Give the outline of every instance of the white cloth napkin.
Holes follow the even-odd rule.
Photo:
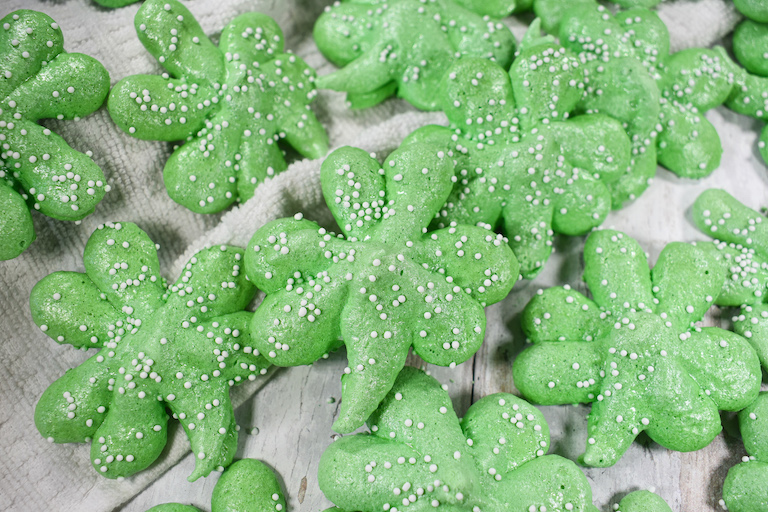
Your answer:
[[[32,286],[54,270],[83,270],[82,250],[95,226],[107,221],[135,221],[160,246],[160,263],[167,278],[175,279],[189,256],[207,244],[229,243],[244,245],[256,229],[270,220],[302,211],[307,217],[321,221],[330,219],[319,189],[319,161],[297,161],[284,173],[258,188],[254,198],[225,214],[205,216],[193,214],[170,200],[162,183],[162,168],[172,145],[136,140],[117,130],[104,109],[78,122],[48,122],[49,126],[80,151],[91,150],[113,188],[94,213],[79,224],[60,222],[34,214],[38,239],[21,257],[0,264],[0,453],[0,510],[49,510],[106,511],[121,506],[171,467],[189,450],[185,435],[177,430],[160,460],[148,470],[120,483],[102,478],[90,466],[87,445],[49,445],[36,431],[33,420],[34,405],[47,386],[67,370],[88,357],[69,346],[59,346],[40,332],[30,318],[28,299]],[[98,58],[109,70],[113,84],[125,76],[138,73],[158,73],[161,69],[136,38],[132,20],[140,4],[110,11],[88,0],[45,1],[39,0],[5,0],[0,7],[0,17],[18,8],[35,9],[48,13],[62,27],[67,51],[85,53]],[[332,147],[350,144],[385,154],[397,147],[404,136],[425,123],[445,123],[443,114],[418,112],[402,101],[394,100],[361,112],[351,112],[344,106],[343,95],[325,91],[319,95],[314,109],[328,129]],[[325,75],[333,69],[318,52],[311,38],[312,23],[330,0],[193,0],[185,2],[207,33],[216,36],[234,16],[253,9],[274,16],[286,33],[288,47]],[[738,18],[729,0],[679,0],[663,4],[659,12],[672,29],[673,49],[712,44],[731,31]],[[269,380],[269,375],[235,389],[232,401],[239,406]],[[508,20],[519,39],[525,28],[519,21]]]

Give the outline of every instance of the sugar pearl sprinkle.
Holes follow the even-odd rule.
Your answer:
[[[2,49],[4,59],[0,66],[0,187],[9,188],[8,193],[21,195],[19,201],[13,205],[26,210],[25,202],[35,210],[55,219],[77,221],[90,214],[109,188],[99,167],[92,161],[90,151],[84,154],[76,151],[49,129],[36,124],[41,119],[76,120],[96,110],[107,95],[109,84],[108,73],[95,59],[81,54],[69,54],[64,51],[62,31],[52,19],[43,13],[28,10],[12,12],[0,20],[0,32],[7,47]],[[10,218],[28,218],[28,226],[6,225],[0,233],[0,258],[14,257],[33,240],[33,236],[23,240],[14,239],[20,233],[33,230],[28,213],[9,213]],[[16,247],[14,255],[6,253]]]
[[[502,393],[487,396],[471,406],[461,422],[456,416],[448,395],[433,378],[414,368],[406,367],[400,374],[388,396],[370,418],[370,433],[342,437],[331,444],[321,458],[319,471],[321,491],[333,502],[349,504],[359,509],[383,510],[389,512],[403,511],[411,508],[487,512],[502,510],[565,511],[586,511],[591,499],[588,483],[575,464],[559,457],[545,455],[549,447],[549,430],[540,411],[516,396]],[[540,481],[551,482],[551,489]]]
[[[226,26],[218,48],[211,43],[189,11],[176,0],[148,0],[137,13],[138,37],[168,71],[162,77],[142,75],[127,77],[117,84],[110,97],[109,112],[121,129],[138,138],[154,140],[184,140],[165,165],[164,180],[170,195],[177,202],[196,212],[211,213],[220,211],[236,201],[250,199],[257,185],[287,168],[283,152],[278,146],[278,141],[285,140],[304,156],[317,159],[327,153],[327,135],[309,106],[316,95],[314,71],[299,57],[283,52],[283,33],[270,17],[256,13],[243,14]]]
[[[639,433],[646,430],[651,438],[671,449],[686,451],[706,446],[721,429],[718,410],[740,410],[752,401],[760,386],[760,365],[746,338],[715,327],[698,327],[702,318],[720,292],[726,273],[718,253],[692,244],[672,243],[663,250],[652,273],[639,243],[620,232],[607,230],[592,233],[585,244],[585,279],[594,301],[568,286],[540,290],[524,310],[523,327],[534,345],[522,353],[515,365],[515,382],[525,397],[543,404],[592,403],[584,463],[591,466],[613,466]]]
[[[169,286],[160,275],[155,245],[135,224],[123,223],[100,225],[91,237],[85,249],[86,274],[60,272],[49,275],[34,287],[30,301],[34,320],[49,338],[86,350],[93,348],[99,351],[75,370],[66,373],[46,390],[37,406],[36,423],[42,435],[55,442],[92,441],[92,465],[104,476],[112,478],[128,476],[142,470],[159,456],[167,440],[167,410],[184,426],[198,461],[192,480],[230,463],[237,437],[228,388],[265,373],[268,364],[250,342],[247,332],[251,313],[241,311],[256,291],[241,270],[242,250],[227,245],[203,249],[188,261],[176,283]]]
[[[314,33],[318,48],[332,61],[344,66],[338,71],[318,78],[318,87],[348,92],[348,101],[356,107],[359,99],[364,107],[382,101],[395,93],[422,110],[439,110],[440,106],[434,92],[439,88],[441,79],[451,63],[465,56],[471,56],[498,61],[505,69],[510,65],[515,49],[515,40],[508,28],[498,20],[473,13],[468,2],[461,2],[466,8],[451,0],[391,0],[370,5],[338,1],[328,7],[315,24]]]
[[[345,372],[341,414],[334,428],[342,433],[360,426],[389,390],[390,376],[400,371],[411,346],[424,360],[443,366],[453,366],[470,358],[484,338],[485,323],[484,306],[504,298],[518,277],[516,260],[503,237],[480,227],[457,225],[429,233],[425,228],[449,191],[452,168],[444,153],[429,145],[411,144],[392,153],[383,165],[361,150],[347,147],[333,152],[323,164],[321,177],[325,198],[344,235],[336,235],[299,216],[270,223],[256,232],[245,255],[248,278],[268,294],[264,306],[257,309],[252,326],[253,340],[268,359],[283,367],[310,363],[338,346],[340,336],[347,347],[349,365]],[[435,195],[422,193],[428,187]]]
[[[550,41],[536,39],[537,24],[531,29],[534,39],[522,47],[508,74],[502,67],[482,59],[464,58],[450,69],[441,105],[448,115],[451,127],[438,129],[438,135],[456,166],[456,184],[436,222],[440,227],[455,222],[503,227],[521,264],[523,277],[532,278],[542,269],[552,250],[552,240],[555,233],[582,234],[599,225],[611,209],[611,197],[608,185],[620,177],[629,163],[630,142],[620,123],[606,116],[585,116],[569,119],[585,89],[583,66],[572,52]]]

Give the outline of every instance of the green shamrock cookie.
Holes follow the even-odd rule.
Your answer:
[[[594,0],[534,0],[532,6],[534,13],[541,21],[542,26],[547,33],[557,35],[559,32],[559,25],[565,13],[579,6],[590,7],[594,6]],[[633,0],[626,0],[630,2]]]
[[[435,146],[412,143],[393,152],[382,165],[361,149],[346,147],[334,151],[321,166],[322,193],[344,235],[333,234],[300,216],[270,222],[255,233],[246,251],[245,266],[250,281],[268,294],[250,323],[253,343],[274,365],[291,366],[310,364],[341,345],[346,345],[349,365],[342,378],[342,406],[334,427],[339,432],[349,432],[363,424],[391,388],[411,348],[428,363],[451,367],[472,357],[483,341],[486,321],[483,307],[504,299],[518,278],[518,263],[504,238],[478,226],[456,225],[428,233],[426,227],[451,191],[453,167],[449,158]]]
[[[756,351],[764,369],[768,369],[768,309],[766,289],[768,282],[768,226],[761,214],[747,207],[723,190],[711,189],[702,193],[696,200],[692,209],[693,220],[702,231],[716,239],[713,246],[721,255],[727,271],[727,278],[715,303],[724,306],[737,306],[741,309],[733,318],[733,330],[748,340]],[[739,422],[742,436],[746,450],[750,457],[746,457],[744,462],[730,469],[724,485],[723,493],[724,501],[731,512],[761,512],[768,509],[768,495],[765,484],[768,479],[768,393],[761,393],[758,399],[739,413]]]
[[[768,393],[761,393],[755,402],[739,413],[739,424],[745,447],[749,457],[745,457],[745,461],[735,466],[729,470],[723,489],[723,498],[728,510],[732,512],[763,512],[768,509],[768,486],[765,485],[768,480]]]
[[[692,451],[706,447],[721,430],[719,410],[738,411],[751,403],[759,392],[761,375],[758,357],[746,339],[724,329],[696,326],[717,297],[726,278],[726,268],[718,252],[686,243],[670,243],[663,249],[652,272],[639,243],[620,232],[608,230],[591,233],[584,248],[584,277],[594,301],[568,287],[553,287],[538,293],[525,308],[522,321],[523,328],[534,345],[521,353],[512,367],[515,383],[525,397],[541,405],[592,403],[588,421],[588,443],[582,460],[585,465],[605,467],[615,464],[640,432],[645,431],[651,439],[671,450]]]
[[[280,486],[272,470],[259,460],[251,459],[243,459],[235,462],[225,470],[214,487],[211,506],[211,512],[287,512],[285,500]],[[196,507],[174,503],[169,503],[153,507],[146,512],[200,512]]]
[[[136,30],[142,43],[167,71],[162,75],[135,75],[123,79],[111,90],[108,106],[111,117],[122,130],[140,139],[169,141],[186,140],[174,152],[165,164],[164,179],[167,190],[173,200],[195,212],[212,213],[221,211],[237,200],[243,201],[253,196],[256,185],[286,169],[286,162],[278,142],[284,140],[304,156],[317,159],[327,153],[328,143],[325,132],[308,105],[316,95],[314,71],[296,56],[283,53],[283,34],[275,22],[266,15],[251,13],[240,15],[223,29],[218,48],[209,40],[187,8],[175,0],[147,0],[139,10],[135,19]]]
[[[655,174],[657,162],[680,177],[699,178],[709,175],[720,163],[722,147],[716,130],[703,114],[728,100],[733,88],[732,64],[722,51],[696,48],[670,54],[668,29],[654,12],[640,7],[612,14],[593,0],[566,11],[560,23],[560,41],[578,54],[588,76],[585,96],[580,106],[588,111],[604,113],[623,122],[631,139],[633,157],[628,170],[613,188],[613,206],[618,207],[642,194]]]
[[[141,0],[92,0],[103,7],[112,8],[118,8],[133,4]]]
[[[758,22],[751,20],[745,20],[736,27],[733,36],[733,50],[739,62],[750,72],[763,77],[768,76],[768,24]]]
[[[473,12],[484,16],[488,16],[494,18],[503,18],[515,13],[521,12],[530,9],[534,0],[453,0],[458,4],[467,9]]]
[[[144,469],[158,458],[167,441],[168,410],[182,423],[197,459],[191,481],[231,462],[238,440],[228,388],[266,371],[268,364],[251,345],[247,330],[252,314],[244,310],[256,292],[241,270],[242,249],[225,246],[203,249],[190,259],[178,281],[169,287],[160,276],[155,244],[135,224],[119,223],[102,226],[93,233],[84,250],[85,273],[55,272],[39,282],[32,290],[30,301],[33,320],[51,339],[83,349],[96,348],[100,351],[53,383],[43,394],[35,409],[35,423],[41,434],[52,442],[62,443],[91,441],[91,458],[94,468],[108,478],[126,477]]]
[[[503,2],[476,0],[442,0],[438,2],[418,0],[349,0],[336,3],[318,18],[314,30],[314,37],[320,51],[332,62],[342,69],[317,79],[317,87],[347,92],[349,102],[353,108],[364,108],[377,104],[395,93],[423,111],[440,109],[435,92],[445,72],[455,60],[468,56],[494,60],[507,69],[515,53],[515,40],[509,29],[498,20],[480,16],[467,9],[479,8],[481,12]]]
[[[727,105],[729,108],[739,113],[762,120],[768,121],[768,77],[761,77],[747,73],[745,70],[741,69],[736,71],[736,84],[733,95],[728,100]],[[768,124],[762,130],[758,140],[758,147],[764,161],[768,163]]]
[[[746,17],[761,23],[768,23],[768,4],[763,0],[734,0],[735,7]]]
[[[133,4],[141,0],[93,0],[94,2],[103,7],[112,8],[118,8]]]
[[[672,512],[672,510],[666,502],[659,496],[649,491],[641,490],[630,493],[621,500],[618,506],[615,510],[617,512]]]
[[[86,55],[64,51],[62,31],[56,22],[44,13],[28,10],[11,12],[0,21],[0,184],[0,260],[12,259],[22,253],[35,239],[30,208],[59,220],[78,221],[91,214],[109,187],[100,168],[86,155],[74,150],[57,134],[37,124],[40,119],[78,119],[97,110],[106,98],[109,88],[109,74],[98,61]]]
[[[537,17],[542,20],[542,24],[547,32],[556,34],[564,13],[575,7],[583,5],[595,5],[594,0],[455,0],[476,12],[500,18],[511,14],[524,12],[532,9]],[[664,0],[608,0],[625,9],[638,8],[653,8]]]
[[[664,0],[610,0],[625,9],[640,7],[641,8],[650,8],[654,7]]]
[[[730,512],[763,512],[768,509],[768,488],[765,484],[768,479],[768,462],[747,460],[731,468],[728,472],[723,488],[723,500]]]
[[[746,450],[750,457],[764,462],[768,462],[768,392],[762,392],[755,401],[746,408],[738,413],[739,425]]]
[[[343,437],[329,446],[320,460],[318,479],[322,492],[341,509],[368,512],[404,510],[432,510],[458,512],[598,511],[592,504],[592,492],[584,475],[573,462],[555,455],[545,455],[549,448],[549,429],[541,411],[514,395],[502,393],[487,396],[471,406],[461,421],[457,418],[448,395],[436,380],[416,368],[405,367],[400,373],[386,397],[367,422],[372,433]]]
[[[748,1],[735,2],[737,7],[749,18],[737,26],[733,36],[733,50],[738,61],[746,70],[733,64],[734,88],[726,106],[737,112],[762,120],[768,120],[768,3]],[[768,163],[768,126],[765,125],[759,138],[758,146],[764,161]]]
[[[602,115],[570,116],[582,96],[584,76],[581,65],[572,53],[547,38],[538,39],[539,24],[534,22],[509,73],[496,64],[482,59],[463,58],[450,68],[437,96],[450,121],[450,127],[428,126],[413,133],[406,142],[427,141],[442,146],[455,163],[456,184],[433,224],[443,228],[452,222],[503,228],[520,263],[523,277],[532,278],[542,269],[551,252],[553,234],[582,235],[600,224],[611,209],[610,184],[620,178],[629,164],[630,143],[620,122]]]
[[[696,200],[692,208],[692,218],[701,231],[715,238],[714,248],[720,253],[727,272],[727,277],[720,293],[715,300],[715,305],[740,307],[740,311],[733,319],[733,328],[736,333],[748,339],[757,353],[764,368],[768,369],[768,309],[766,289],[768,282],[768,225],[761,214],[745,206],[726,192],[718,189],[711,189],[702,193]]]

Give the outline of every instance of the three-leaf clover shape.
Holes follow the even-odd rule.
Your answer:
[[[51,339],[83,349],[98,348],[98,352],[51,384],[42,396],[35,410],[35,423],[40,433],[51,441],[61,443],[91,441],[91,458],[94,468],[109,479],[131,475],[148,467],[161,453],[167,441],[168,408],[184,427],[197,459],[191,481],[231,462],[238,442],[235,421],[228,388],[266,371],[268,364],[249,343],[248,328],[252,313],[243,310],[254,296],[255,288],[241,271],[242,249],[223,245],[202,250],[189,260],[180,278],[170,287],[160,276],[156,248],[147,235],[132,223],[102,225],[89,239],[84,252],[85,273],[56,271],[39,282],[32,290],[30,301],[33,320]]]
[[[211,512],[287,512],[285,500],[280,486],[273,471],[264,463],[255,459],[242,459],[235,462],[225,470],[214,487],[211,502]],[[192,506],[175,503],[168,503],[153,507],[146,512],[199,512],[198,508]]]
[[[632,141],[632,161],[628,170],[613,187],[613,207],[640,196],[656,173],[657,162],[679,176],[689,178],[702,178],[719,166],[722,149],[718,133],[703,113],[727,101],[733,89],[732,64],[722,51],[696,48],[670,54],[668,28],[655,13],[643,8],[620,11],[614,15],[594,1],[582,2],[562,14],[559,35],[562,44],[578,53],[588,74],[585,92],[580,108],[590,112],[601,112],[623,122]]]
[[[274,221],[257,230],[250,242],[244,259],[249,279],[267,295],[254,315],[250,330],[254,345],[271,362],[279,366],[309,365],[342,344],[346,345],[349,366],[342,377],[342,405],[334,427],[338,432],[349,432],[363,424],[391,388],[411,349],[429,363],[448,367],[471,358],[483,341],[486,321],[483,307],[504,299],[518,278],[518,262],[502,237],[478,226],[455,225],[429,233],[426,227],[450,194],[453,172],[451,161],[438,147],[414,143],[393,152],[382,165],[361,149],[346,147],[334,151],[321,166],[321,181],[324,198],[344,235],[335,235],[300,216]]]
[[[713,251],[721,255],[726,272],[726,279],[720,292],[715,299],[715,304],[721,306],[740,307],[739,313],[733,317],[733,331],[749,340],[756,351],[763,367],[768,369],[768,306],[765,302],[768,297],[768,224],[761,214],[747,207],[725,191],[718,189],[708,189],[696,199],[692,208],[692,218],[701,231],[714,238]]]
[[[553,234],[582,235],[600,224],[611,209],[610,184],[624,173],[629,163],[630,142],[620,122],[602,115],[569,116],[582,97],[584,76],[581,64],[572,53],[547,38],[538,38],[539,26],[535,21],[522,43],[522,48],[508,73],[498,65],[482,59],[463,58],[451,67],[437,96],[450,121],[450,127],[428,126],[413,133],[407,141],[426,141],[443,146],[455,162],[456,184],[434,223],[439,228],[453,222],[503,228],[520,263],[523,277],[532,278],[542,269],[551,253]]]
[[[317,79],[317,87],[347,92],[347,98],[353,108],[364,108],[377,104],[395,93],[418,108],[425,110],[438,110],[440,106],[435,95],[435,90],[446,71],[454,61],[467,56],[494,60],[507,69],[513,58],[516,47],[514,37],[507,27],[498,20],[476,14],[459,4],[471,4],[467,1],[442,0],[438,2],[415,0],[347,0],[333,4],[317,20],[314,30],[315,41],[323,54],[342,69]]]
[[[588,442],[582,460],[586,465],[603,467],[615,464],[640,432],[645,431],[651,439],[672,451],[693,451],[707,446],[721,430],[719,410],[737,411],[749,405],[758,395],[761,376],[758,358],[746,338],[720,328],[695,326],[718,296],[727,274],[718,252],[692,244],[670,243],[663,249],[652,271],[638,242],[619,232],[608,230],[591,233],[584,248],[585,269],[584,277],[594,301],[569,287],[556,287],[541,291],[526,306],[521,324],[534,345],[519,354],[512,369],[515,383],[525,397],[541,405],[592,403],[588,421]]]
[[[501,393],[486,396],[471,406],[461,421],[457,417],[448,394],[435,379],[414,368],[407,367],[402,370],[386,398],[368,421],[372,433],[343,437],[329,446],[320,460],[319,485],[324,494],[341,509],[368,512],[407,510],[436,510],[453,512],[570,511],[594,512],[591,489],[584,475],[573,462],[555,455],[545,455],[549,448],[549,428],[541,412],[523,400],[511,394]]]
[[[221,211],[237,200],[244,201],[252,196],[257,185],[285,169],[286,163],[278,142],[283,140],[304,156],[317,159],[327,152],[327,134],[308,105],[316,95],[314,71],[297,56],[283,53],[283,33],[273,19],[258,13],[247,13],[237,17],[223,29],[218,48],[208,39],[191,13],[177,0],[147,0],[138,11],[134,22],[142,43],[167,71],[162,75],[135,75],[123,79],[111,90],[108,106],[111,117],[122,130],[142,140],[186,141],[176,149],[165,164],[164,179],[167,190],[173,200],[197,213],[212,213]]]
[[[763,392],[750,406],[739,412],[738,419],[741,434],[748,456],[744,457],[744,461],[730,469],[723,486],[723,499],[728,510],[732,512],[760,512],[765,510],[768,505],[768,487],[764,484],[768,478],[768,393]]]
[[[88,156],[73,149],[57,134],[37,124],[40,119],[77,119],[93,112],[101,106],[109,91],[109,77],[107,71],[98,61],[86,55],[64,52],[62,31],[56,22],[44,13],[30,10],[18,10],[0,19],[0,45],[2,56],[0,67],[0,206],[3,212],[0,222],[0,260],[12,259],[25,250],[35,238],[30,207],[54,219],[76,221],[92,213],[108,188],[102,171]]]

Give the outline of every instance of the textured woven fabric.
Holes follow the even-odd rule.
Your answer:
[[[166,453],[148,470],[120,483],[104,479],[90,467],[87,446],[48,444],[36,431],[33,421],[34,404],[47,386],[67,370],[88,357],[69,346],[59,346],[36,329],[29,312],[28,296],[35,283],[51,272],[59,270],[82,271],[82,251],[92,230],[105,221],[130,221],[139,224],[160,247],[160,263],[166,277],[174,280],[188,258],[205,245],[222,243],[245,245],[254,230],[270,220],[302,211],[308,218],[327,223],[331,221],[320,194],[318,161],[295,161],[286,172],[261,186],[252,200],[224,214],[206,216],[193,214],[170,200],[162,183],[162,167],[171,149],[171,144],[135,140],[118,131],[104,109],[78,122],[51,122],[47,124],[80,151],[92,150],[95,160],[103,169],[112,188],[94,214],[78,224],[61,222],[33,214],[38,240],[18,259],[0,263],[0,398],[0,455],[4,463],[0,475],[0,510],[111,510],[130,499],[180,459],[189,448],[181,429],[173,431]],[[87,53],[99,59],[110,72],[112,83],[129,74],[160,72],[157,64],[137,40],[132,22],[139,4],[115,10],[104,9],[88,0],[5,0],[0,7],[0,17],[15,9],[28,8],[45,11],[63,27],[66,51]],[[345,108],[343,95],[322,91],[314,108],[329,132],[332,148],[350,143],[386,155],[412,130],[425,124],[445,122],[442,113],[420,113],[397,99],[363,112],[351,112]],[[239,14],[252,9],[272,15],[286,32],[287,46],[323,74],[332,70],[311,41],[312,22],[330,0],[193,0],[186,3],[207,33],[217,36],[226,23]],[[662,5],[662,17],[673,27],[673,48],[711,44],[729,32],[738,18],[728,0],[680,0]],[[234,389],[233,402],[238,405],[251,396],[266,382],[270,375]],[[509,21],[519,39],[525,28],[519,21]]]

